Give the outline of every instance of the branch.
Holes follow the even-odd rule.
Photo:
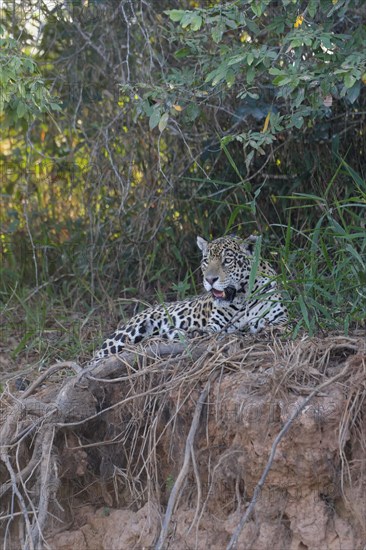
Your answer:
[[[210,376],[197,402],[191,425],[186,442],[183,465],[175,482],[170,495],[159,538],[157,543],[155,546],[155,550],[162,550],[164,546],[167,535],[170,522],[177,500],[181,493],[181,489],[189,470],[190,460],[193,453],[193,445],[203,406],[205,404],[213,378]]]
[[[62,362],[52,365],[35,380],[23,394],[22,397],[23,400],[29,396],[36,388],[42,384],[44,380],[59,370],[66,368],[70,368],[70,369],[74,370],[75,374],[82,372],[82,368],[76,363],[71,361],[65,361],[67,362]]]

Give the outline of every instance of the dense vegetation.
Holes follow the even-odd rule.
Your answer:
[[[185,296],[199,291],[198,255],[194,235],[218,236],[227,232],[262,234],[262,250],[277,266],[298,330],[347,330],[364,325],[366,306],[365,157],[366,71],[364,54],[366,10],[363,0],[239,0],[232,2],[97,0],[50,3],[12,0],[1,11],[1,100],[3,131],[1,143],[1,293],[3,334],[14,336],[13,358],[22,353],[34,358],[87,356],[116,320],[136,307],[133,297],[151,301]]]

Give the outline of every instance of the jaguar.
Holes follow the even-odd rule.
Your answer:
[[[254,334],[269,326],[287,325],[288,313],[278,288],[275,271],[269,264],[259,258],[255,245],[257,237],[252,235],[246,239],[235,236],[224,236],[209,242],[201,237],[197,237],[197,244],[202,253],[201,267],[204,287],[207,292],[193,298],[170,303],[163,303],[146,309],[133,317],[105,340],[100,350],[95,354],[94,359],[98,360],[121,352],[128,344],[136,344],[147,338],[157,335],[172,339],[199,333],[206,334],[221,332],[248,331]]]

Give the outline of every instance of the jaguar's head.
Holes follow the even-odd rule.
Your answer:
[[[208,242],[201,237],[197,237],[197,243],[203,254],[201,265],[204,286],[207,291],[211,292],[214,299],[218,304],[224,305],[232,302],[238,291],[244,291],[248,283],[252,264],[254,247],[257,237],[251,236],[245,240],[235,236],[227,236]]]

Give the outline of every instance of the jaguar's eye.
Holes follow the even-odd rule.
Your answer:
[[[225,265],[226,266],[231,264],[233,259],[231,256],[225,256],[222,261],[223,265]]]

